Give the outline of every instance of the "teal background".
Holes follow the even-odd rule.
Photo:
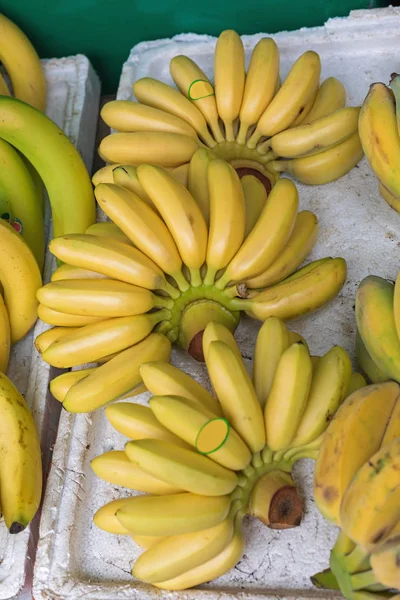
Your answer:
[[[101,78],[103,86],[103,93],[110,94],[116,91],[122,64],[126,59],[131,48],[140,41],[168,37],[184,32],[206,33],[217,36],[222,30],[232,28],[242,34],[257,33],[261,31],[272,33],[283,30],[292,30],[300,27],[322,25],[328,18],[336,16],[347,16],[350,10],[385,6],[390,3],[377,0],[241,0],[202,0],[196,2],[189,0],[0,0],[0,11],[17,23],[30,38],[42,58],[63,56],[82,53],[88,56]]]

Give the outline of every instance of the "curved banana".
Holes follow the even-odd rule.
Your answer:
[[[170,169],[170,173],[176,178],[178,182],[185,186],[187,189],[188,185],[189,165],[188,163],[181,165],[172,169]]]
[[[302,110],[291,124],[289,128],[295,128],[301,125],[306,121],[311,110],[314,104],[318,94],[318,86],[313,89],[313,92],[306,101]]]
[[[108,279],[108,277],[100,273],[71,265],[63,264],[55,270],[52,275],[50,281],[53,282],[74,279]]]
[[[131,191],[148,204],[154,209],[154,205],[141,184],[137,175],[137,168],[132,165],[121,165],[116,167],[113,171],[113,180],[109,183],[114,183]]]
[[[356,337],[356,353],[357,361],[363,372],[371,383],[375,383],[382,382],[386,381],[390,379],[389,375],[382,371],[373,360],[366,349],[358,329],[357,328]]]
[[[66,327],[54,327],[45,331],[35,338],[34,342],[35,348],[41,354],[47,350],[52,343],[72,333],[76,332],[80,328]]]
[[[209,321],[205,328],[202,339],[202,343],[204,356],[206,356],[211,343],[215,341],[221,341],[231,348],[239,360],[242,360],[242,356],[238,345],[231,330],[226,326],[216,321]]]
[[[386,202],[389,206],[398,212],[400,212],[400,199],[389,192],[382,183],[379,182],[378,186],[379,192],[381,196]]]
[[[53,326],[62,327],[79,327],[103,320],[103,317],[85,316],[74,315],[57,311],[47,307],[42,304],[37,307],[37,316],[45,323]]]
[[[350,395],[355,391],[367,385],[366,379],[365,379],[361,373],[355,372],[353,372],[351,377],[347,395]]]
[[[214,71],[215,91],[218,113],[224,124],[225,128],[225,137],[228,142],[235,142],[234,122],[239,115],[242,103],[245,83],[245,60],[243,43],[239,35],[234,30],[225,30],[219,36],[216,44],[214,56]]]
[[[318,91],[314,104],[305,121],[305,123],[311,123],[316,120],[329,115],[336,111],[345,107],[346,101],[346,91],[344,86],[336,77],[329,77],[323,81]]]
[[[88,368],[80,370],[69,371],[58,376],[51,380],[50,385],[50,391],[54,398],[58,401],[62,403],[70,389],[77,383],[96,371],[96,368]]]
[[[400,560],[400,543],[397,535],[397,540],[386,549],[378,552],[373,552],[370,557],[370,564],[377,581],[391,589],[400,589],[400,570],[399,566]],[[396,528],[398,529],[398,524]]]
[[[115,223],[108,221],[102,222],[97,222],[91,225],[85,232],[86,234],[95,235],[101,237],[109,237],[116,240],[129,245],[133,245],[132,241],[129,239]]]
[[[95,512],[93,519],[94,524],[99,528],[107,532],[119,535],[129,535],[129,531],[124,527],[122,525],[116,516],[116,512],[123,506],[129,506],[130,502],[135,502],[137,496],[131,497],[119,498],[104,505]]]
[[[11,341],[11,336],[10,323],[7,309],[4,302],[2,294],[0,292],[0,372],[6,373],[9,361]]]
[[[114,183],[113,173],[114,169],[122,165],[113,164],[109,164],[97,170],[95,174],[92,177],[92,182],[94,187],[101,183]]]
[[[252,175],[246,175],[241,178],[241,183],[245,200],[246,214],[246,218],[245,239],[255,226],[267,202],[267,193],[265,187],[259,179]]]
[[[208,226],[210,217],[210,205],[208,185],[204,185],[208,180],[208,169],[212,156],[210,151],[205,148],[199,148],[193,155],[189,163],[188,182],[187,188],[196,201]]]

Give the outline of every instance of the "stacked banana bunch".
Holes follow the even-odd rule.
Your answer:
[[[375,383],[389,380],[389,379],[400,382],[400,274],[395,283],[376,276],[368,276],[360,283],[356,296],[356,308],[357,330],[356,352],[359,365],[370,381]]]
[[[55,367],[68,368],[100,361],[106,363],[90,371],[83,369],[56,378],[51,385],[52,393],[71,412],[92,411],[134,390],[141,382],[139,367],[142,362],[169,358],[170,342],[177,342],[195,358],[204,360],[201,339],[205,326],[212,320],[221,322],[234,331],[243,311],[260,320],[274,315],[286,320],[317,309],[333,299],[343,286],[346,276],[346,262],[341,258],[326,258],[315,261],[296,271],[316,241],[318,229],[317,217],[309,211],[298,212],[298,194],[295,184],[287,179],[279,179],[268,198],[264,187],[254,176],[248,176],[241,181],[233,168],[225,161],[215,159],[204,165],[200,149],[192,158],[195,175],[189,190],[170,173],[160,167],[144,164],[137,167],[116,169],[116,178],[123,177],[124,186],[116,184],[97,184],[95,193],[99,206],[113,222],[93,225],[85,234],[66,235],[53,239],[49,246],[52,253],[64,264],[55,271],[50,282],[37,292],[39,318],[55,327],[37,338],[36,345],[44,360]]]
[[[188,56],[176,56],[170,62],[170,72],[177,89],[155,79],[148,77],[136,81],[132,88],[137,101],[111,101],[102,108],[101,115],[106,124],[118,132],[105,138],[100,144],[99,153],[107,163],[136,165],[147,162],[178,170],[180,177],[190,177],[190,159],[198,148],[208,149],[208,155],[229,161],[241,174],[252,173],[264,184],[268,193],[282,171],[288,172],[300,182],[313,185],[327,183],[340,177],[352,169],[363,155],[358,132],[359,107],[345,108],[346,92],[341,82],[332,76],[319,85],[321,67],[319,55],[313,51],[307,51],[297,59],[281,85],[279,73],[280,60],[278,47],[272,38],[262,38],[255,47],[246,74],[243,42],[236,32],[229,30],[221,33],[216,44],[214,63],[214,86],[205,74]],[[107,181],[111,171],[107,168],[98,173],[98,181]]]
[[[400,75],[392,74],[389,87],[382,83],[375,83],[370,86],[370,90],[363,103],[360,114],[359,123],[359,133],[364,152],[379,182],[379,191],[383,199],[396,211],[400,213],[400,179],[399,175],[400,155]]]
[[[314,486],[314,495],[317,506],[326,518],[341,528],[341,532],[331,554],[330,569],[314,576],[313,581],[320,587],[339,589],[347,600],[371,600],[392,597],[388,590],[400,588],[400,497],[399,473],[400,465],[400,386],[395,382],[384,382],[365,387],[354,392],[340,407],[326,431],[316,463]]]
[[[144,384],[154,395],[150,398],[149,407],[127,403],[113,404],[106,409],[107,417],[116,429],[131,438],[124,450],[108,452],[92,460],[92,468],[97,475],[108,482],[147,493],[116,500],[100,508],[93,518],[97,526],[110,533],[131,535],[134,541],[145,549],[132,568],[135,577],[162,589],[181,590],[212,580],[234,567],[243,553],[244,545],[242,522],[246,513],[256,516],[268,525],[276,525],[276,515],[288,509],[294,518],[291,523],[278,523],[278,527],[297,525],[299,516],[290,491],[293,482],[284,475],[291,472],[294,462],[303,457],[316,458],[328,422],[348,393],[365,385],[365,380],[358,374],[353,374],[349,357],[341,347],[335,347],[322,357],[311,357],[306,343],[296,334],[289,331],[280,319],[271,316],[261,327],[256,343],[253,376],[249,376],[232,333],[223,325],[213,322],[207,325],[203,338],[203,350],[215,397],[186,375],[168,363],[157,361],[143,364],[140,369]]]

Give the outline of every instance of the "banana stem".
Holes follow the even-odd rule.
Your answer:
[[[354,549],[346,556],[343,559],[343,563],[346,569],[350,573],[357,573],[357,571],[366,570],[361,568],[367,564],[367,569],[369,564],[368,559],[368,555],[360,546],[356,545]]]
[[[241,145],[245,145],[247,136],[247,133],[249,128],[249,124],[247,124],[241,121],[239,131],[236,140],[237,143]]]
[[[287,168],[287,161],[282,159],[278,160],[268,161],[268,169],[273,172],[276,173],[284,172]]]
[[[276,154],[276,153],[271,150],[271,151],[265,154],[266,155],[261,155],[260,159],[262,163],[267,163],[275,160],[280,157]]]
[[[222,275],[215,283],[215,287],[220,290],[225,290],[225,289],[229,282],[230,281],[229,276],[226,271]]]
[[[238,292],[236,284],[232,286],[227,287],[224,289],[224,293],[230,298],[235,298],[238,296]]]
[[[235,297],[231,299],[229,306],[230,309],[233,310],[237,311],[250,310],[254,304],[254,302],[250,300]]]
[[[153,322],[154,326],[159,323],[163,321],[163,322],[167,323],[170,317],[171,317],[171,313],[169,309],[165,308],[162,309],[153,313],[149,315]]]
[[[175,300],[181,295],[179,290],[167,281],[164,287],[164,291],[169,294],[170,297]]]
[[[224,120],[225,132],[225,137],[228,142],[234,142],[235,138],[233,126],[233,122],[232,120],[228,121]]]
[[[193,287],[198,287],[202,284],[202,280],[201,276],[200,269],[190,269],[190,273],[191,285]]]
[[[174,301],[170,298],[162,297],[155,294],[153,294],[154,298],[154,307],[172,309],[174,305]]]
[[[257,127],[250,137],[247,142],[247,147],[250,149],[255,149],[259,141],[262,136],[261,131],[260,133]]]
[[[374,574],[372,570],[354,574],[350,577],[351,583],[353,590],[359,590],[378,583]]]
[[[216,269],[212,268],[208,264],[206,274],[204,278],[204,285],[207,286],[213,286],[215,281]]]
[[[173,278],[176,282],[179,288],[179,289],[182,293],[187,291],[188,290],[190,286],[188,282],[181,271],[178,272],[172,275]]]

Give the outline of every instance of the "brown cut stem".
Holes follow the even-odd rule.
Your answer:
[[[303,511],[302,501],[299,497],[292,478],[290,474],[278,470],[265,473],[257,482],[253,489],[250,500],[249,507],[249,514],[256,517],[269,527],[275,529],[286,529],[296,527],[300,525],[302,519]]]

